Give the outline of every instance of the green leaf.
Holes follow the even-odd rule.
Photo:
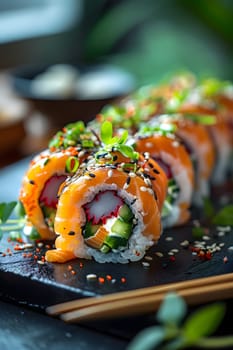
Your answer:
[[[203,206],[205,217],[209,219],[213,217],[215,213],[215,209],[210,199],[211,198],[206,197],[204,198],[203,199]]]
[[[183,327],[184,335],[186,339],[188,344],[193,344],[199,339],[203,337],[208,336],[215,332],[218,327],[223,319],[225,312],[225,305],[222,303],[215,303],[217,304],[212,304],[204,307],[198,310],[189,317],[186,321]]]
[[[13,202],[5,203],[0,203],[0,221],[1,219],[2,223],[5,223],[9,217],[12,213],[12,212],[14,209],[17,203],[16,201],[11,201]]]
[[[187,310],[187,307],[185,301],[179,296],[176,293],[172,292],[166,295],[163,302],[158,311],[156,317],[159,322],[165,324],[175,324],[180,323],[186,314]]]
[[[129,345],[126,350],[151,350],[155,349],[158,345],[162,343],[162,342],[165,338],[165,329],[162,327],[157,326],[153,326],[146,329],[139,333],[133,340]]]
[[[14,210],[17,217],[22,218],[24,218],[26,213],[25,214],[25,210],[22,203],[19,201],[18,201],[15,207],[15,210]]]
[[[134,160],[138,159],[139,155],[139,153],[134,151],[134,150],[131,146],[125,145],[119,145],[118,150],[119,148],[119,150],[124,156]]]
[[[119,138],[118,143],[120,144],[124,144],[127,140],[128,136],[128,132],[129,131],[125,130],[124,131],[120,137]]]
[[[112,123],[108,121],[104,121],[101,127],[100,134],[101,139],[103,143],[107,144],[111,141],[113,132]]]
[[[229,226],[233,226],[233,205],[230,205],[226,206],[217,213],[214,217],[212,221],[212,222],[214,225]]]

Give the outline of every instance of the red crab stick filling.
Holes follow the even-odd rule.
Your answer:
[[[98,193],[90,203],[86,204],[83,208],[85,212],[87,221],[82,231],[86,244],[93,248],[97,249],[104,253],[107,253],[112,250],[119,250],[126,247],[133,230],[133,215],[131,210],[124,200],[118,196],[116,191],[106,190]]]
[[[46,181],[46,182],[39,198],[39,202],[43,212],[45,219],[45,220],[49,226],[53,226],[55,214],[56,212],[58,200],[58,196],[57,196],[59,189],[60,185],[66,180],[67,176],[65,175],[55,175]]]

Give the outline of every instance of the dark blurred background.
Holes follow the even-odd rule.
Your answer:
[[[232,57],[233,53],[233,2],[229,0],[143,0],[100,0],[96,1],[84,0],[0,0],[0,69],[6,69],[20,65],[65,62],[74,63],[78,61],[93,62],[104,60],[121,66],[133,73],[141,84],[156,80],[171,71],[187,68],[197,73],[206,75],[213,74],[223,78],[233,79]]]
[[[82,63],[86,64],[109,63],[125,70],[135,78],[135,86],[156,82],[176,71],[188,69],[200,76],[206,77],[211,75],[222,79],[233,80],[233,0],[96,0],[0,0],[0,74],[0,96],[5,104],[10,105],[4,96],[5,90],[9,93],[9,85],[6,90],[5,73],[22,66],[53,65],[57,63],[64,63],[73,64]],[[38,151],[46,146],[48,137],[43,138],[51,126],[46,119],[36,109],[30,109],[25,114],[27,123],[14,131],[8,127],[8,133],[0,126],[0,167],[16,159],[6,155],[8,149],[15,154],[17,150],[21,157]],[[19,142],[29,134],[33,137],[22,144]],[[65,111],[66,115],[70,114],[69,106]],[[8,95],[10,102],[13,95]],[[73,120],[77,117],[72,115]],[[64,126],[66,121],[64,117]]]

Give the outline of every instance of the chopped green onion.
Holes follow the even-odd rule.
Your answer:
[[[69,173],[75,173],[77,170],[79,166],[79,161],[76,157],[72,156],[71,156],[67,159],[66,164],[66,171]]]

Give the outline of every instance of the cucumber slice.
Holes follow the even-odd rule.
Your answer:
[[[114,223],[111,228],[111,232],[116,234],[121,237],[127,239],[129,238],[132,232],[132,223],[128,223],[124,221],[119,218]]]
[[[126,204],[122,205],[119,209],[118,214],[124,221],[129,222],[133,219],[133,214],[129,207]]]
[[[104,243],[100,249],[101,252],[105,254],[108,253],[111,248],[107,245],[105,244]]]
[[[114,234],[109,234],[106,238],[104,242],[104,246],[106,244],[108,246],[112,249],[116,249],[120,247],[125,247],[127,245],[128,241],[128,239],[119,236]]]
[[[90,237],[94,235],[95,235],[95,234],[100,226],[101,225],[94,225],[90,223],[92,222],[87,222],[83,229],[82,233],[85,239],[86,238]]]

